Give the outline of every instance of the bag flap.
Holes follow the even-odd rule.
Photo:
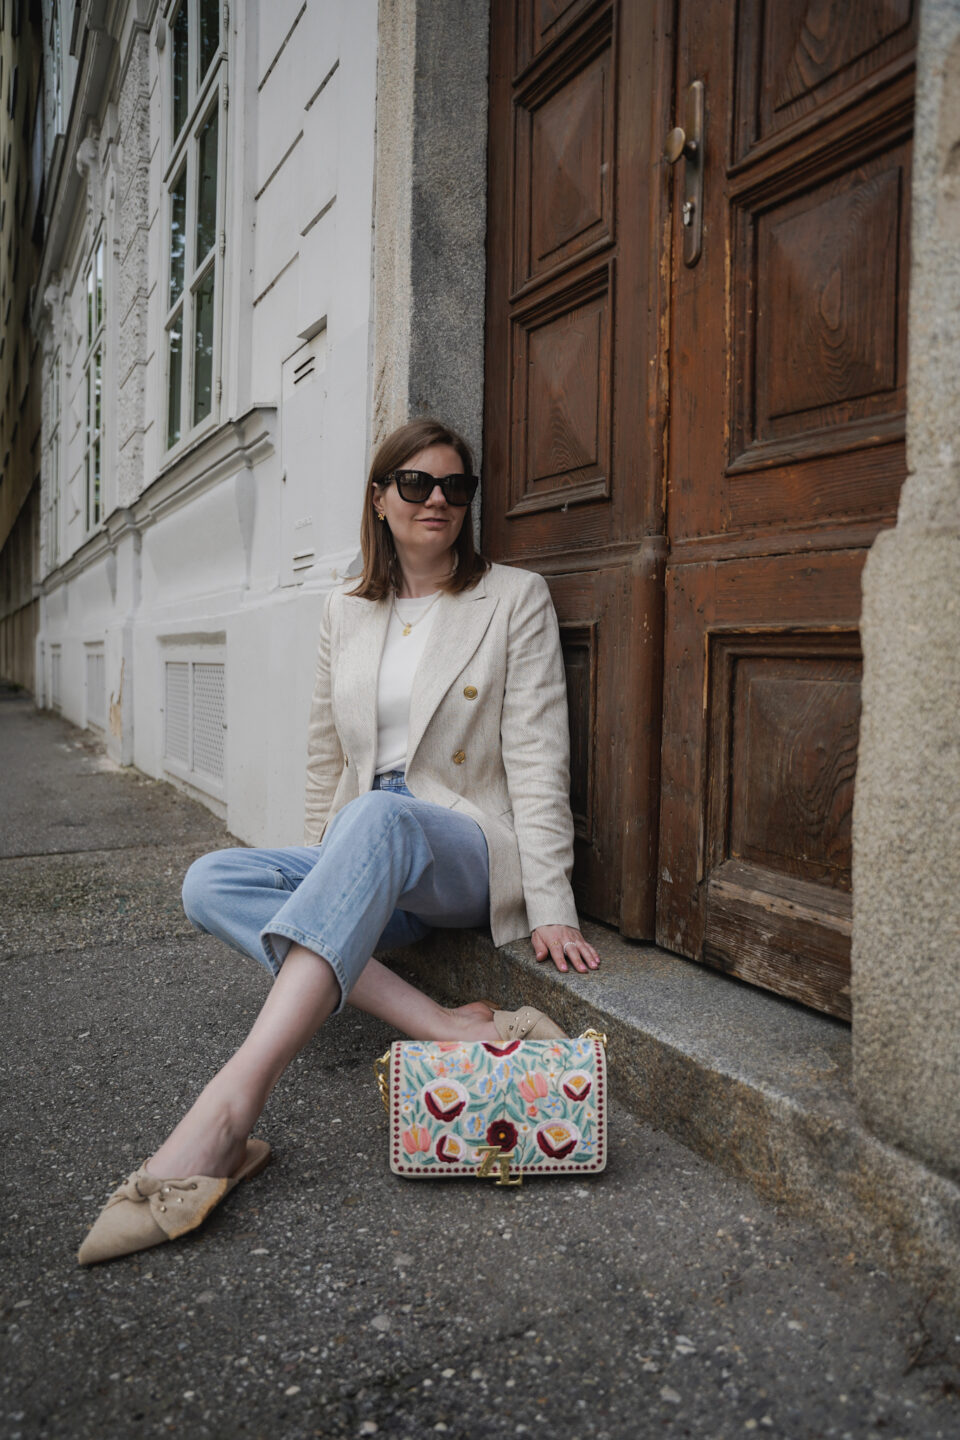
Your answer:
[[[605,1052],[600,1038],[583,1037],[575,1039],[499,1042],[437,1042],[397,1041],[391,1046],[389,1079],[390,1161],[393,1172],[413,1179],[476,1176],[486,1160],[488,1174],[493,1151],[497,1158],[510,1154],[510,1175],[594,1174],[606,1167],[607,1097]]]

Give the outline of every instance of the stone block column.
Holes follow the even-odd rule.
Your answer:
[[[378,70],[375,226],[372,436],[374,445],[395,426],[417,415],[432,414],[460,431],[473,446],[478,460],[482,432],[486,198],[486,135],[489,11],[487,0],[451,5],[448,0],[380,0],[378,19]]]
[[[853,1031],[856,1096],[862,1118],[880,1137],[900,1146],[943,1173],[960,1180],[960,0],[923,0],[921,7],[914,156],[907,435],[908,471],[895,528],[876,539],[864,575],[862,630],[865,660],[863,710],[854,818]]]

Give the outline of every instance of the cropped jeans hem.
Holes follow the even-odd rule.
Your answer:
[[[257,960],[276,978],[293,942],[301,945],[329,963],[340,988],[338,1012],[375,950],[403,946],[421,939],[433,928],[468,928],[489,923],[489,861],[482,829],[470,816],[411,796],[400,773],[375,778],[373,789],[344,806],[331,820],[321,845],[266,849],[231,848],[203,856],[188,869],[183,888],[184,910],[193,925]]]
[[[280,936],[300,945],[326,960],[334,972],[341,990],[341,996],[345,996],[350,987],[347,978],[348,971],[343,958],[332,945],[318,935],[311,934],[283,922],[272,922],[268,930],[262,932],[261,941],[272,974],[276,977],[280,970],[289,948],[285,946],[283,955],[279,957],[272,937]]]

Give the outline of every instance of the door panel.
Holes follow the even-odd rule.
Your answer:
[[[810,126],[820,125],[832,114],[858,100],[869,87],[902,69],[904,58],[910,59],[915,41],[913,0],[881,0],[877,3],[851,3],[847,0],[740,0],[736,54],[737,77],[734,116],[734,161],[743,161],[752,151]]]
[[[669,200],[666,178],[651,157],[651,134],[665,123],[669,68],[659,59],[666,42],[666,0],[572,0],[495,0],[491,7],[491,49],[483,523],[483,549],[494,559],[538,569],[547,576],[559,616],[570,698],[572,795],[576,834],[575,890],[583,912],[612,922],[631,934],[653,935],[662,640],[663,509],[660,449],[663,401],[658,345],[665,296],[660,267],[662,217]]]
[[[688,269],[675,242],[673,269],[663,754],[658,932],[660,943],[838,1015],[849,1015],[850,829],[858,727],[860,574],[867,547],[881,525],[892,523],[903,475],[913,22],[907,3],[849,7],[837,0],[704,5],[680,0],[677,55],[678,96],[697,78],[706,91],[703,241],[700,263]]]
[[[580,42],[565,48],[554,65],[536,70],[532,81],[515,96],[515,167],[516,233],[514,243],[514,290],[611,241],[614,232],[613,187],[614,90],[611,73],[613,54],[610,11],[601,25],[589,28]]]
[[[611,464],[612,284],[609,262],[582,274],[569,287],[552,287],[548,295],[523,308],[514,310],[512,321],[513,416],[508,519],[588,501],[610,498]]]

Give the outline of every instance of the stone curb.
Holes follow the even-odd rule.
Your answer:
[[[608,1034],[612,1092],[640,1117],[728,1172],[746,1179],[763,1198],[819,1220],[867,1259],[960,1307],[960,1187],[868,1132],[856,1114],[851,1081],[851,1035],[846,1025],[647,945],[632,943],[599,925],[587,925],[584,932],[604,957],[600,971],[562,976],[533,960],[529,945],[517,941],[496,950],[488,935],[475,931],[434,932],[423,944],[391,955],[392,963],[446,1000],[488,998],[508,1009],[533,1003],[575,1034],[592,1025]]]

